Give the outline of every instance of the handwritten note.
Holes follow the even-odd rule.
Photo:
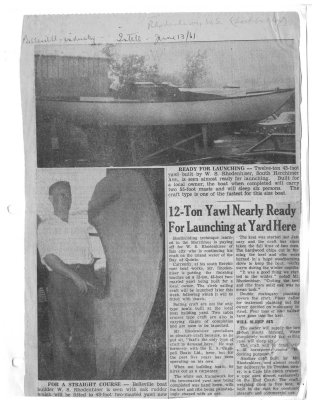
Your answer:
[[[129,33],[124,33],[120,32],[118,35],[117,40],[117,42],[141,42],[141,36],[137,33],[139,32]]]
[[[239,13],[227,14],[219,14],[214,15],[203,15],[196,18],[189,19],[177,18],[179,19],[157,17],[146,20],[146,25],[134,32],[118,31],[116,38],[111,42],[124,43],[129,43],[152,42],[157,43],[173,41],[190,41],[199,40],[199,35],[204,28],[208,26],[232,26],[237,29],[245,27],[249,25],[266,25],[278,27],[288,25],[287,16],[282,13],[273,13],[269,15],[261,13],[243,14]],[[88,33],[81,35],[74,33],[68,33],[65,35],[59,35],[52,33],[41,36],[32,36],[25,34],[22,39],[22,43],[26,45],[43,44],[68,44],[81,43],[94,45],[105,43],[104,36],[98,36]],[[118,26],[119,30],[125,28]],[[152,33],[149,36],[148,32]]]
[[[195,40],[196,38],[196,33],[188,30],[184,33],[174,34],[165,35],[155,34],[155,40],[154,42],[155,44],[160,42],[175,41],[186,41]]]
[[[287,20],[285,16],[280,17],[279,18],[277,13],[276,15],[275,15],[271,18],[266,18],[262,16],[253,16],[255,15],[249,16],[235,15],[229,18],[229,20],[230,24],[236,27],[239,27],[243,25],[249,25],[253,24],[257,25],[258,24],[271,23],[275,25],[280,25],[284,26],[287,25]]]
[[[28,45],[40,44],[63,43],[76,43],[81,42],[89,44],[96,44],[96,37],[93,35],[88,34],[80,36],[78,35],[69,33],[68,35],[60,37],[55,34],[47,35],[45,35],[41,37],[24,35],[22,39],[22,43]]]
[[[179,19],[175,21],[168,21],[167,19],[163,20],[153,19],[155,20],[149,20],[147,26],[148,30],[160,29],[164,28],[177,27],[182,26],[199,27],[205,25],[218,25],[222,24],[221,18],[216,16],[217,17],[209,17],[201,18],[194,20],[187,20]]]

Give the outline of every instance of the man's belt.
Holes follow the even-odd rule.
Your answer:
[[[70,268],[76,271],[77,270],[85,268],[93,269],[94,265],[94,263],[90,264],[84,264],[79,263],[75,264],[69,265]]]

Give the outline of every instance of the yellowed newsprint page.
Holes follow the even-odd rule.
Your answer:
[[[301,241],[302,211],[301,192],[300,43],[301,15],[295,12],[213,13],[25,16],[21,41],[21,83],[26,164],[26,319],[25,351],[26,361],[25,394],[35,396],[140,397],[170,398],[194,396],[303,398],[305,392],[304,315]]]

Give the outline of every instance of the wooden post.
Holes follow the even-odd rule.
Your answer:
[[[61,156],[63,160],[64,159],[63,154],[60,154],[60,148],[58,135],[57,126],[57,121],[56,117],[51,121],[50,138],[51,159],[53,167],[56,167],[60,160]]]
[[[202,125],[201,128],[202,135],[203,141],[203,146],[205,151],[207,151],[209,146],[213,146],[213,137],[211,133],[210,131],[209,133],[208,126],[206,125]]]
[[[128,130],[130,144],[130,148],[132,160],[133,165],[137,165],[138,159],[136,143],[137,139],[137,128],[129,125]]]

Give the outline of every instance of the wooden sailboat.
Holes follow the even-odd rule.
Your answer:
[[[114,97],[90,97],[68,98],[37,98],[37,113],[52,118],[63,118],[74,123],[89,124],[97,123],[101,126],[112,125],[135,126],[204,124],[257,121],[262,120],[278,110],[294,93],[294,89],[281,89],[251,92],[242,92],[220,94],[210,93],[204,88],[184,89],[171,86],[170,88],[152,83],[144,83],[139,86],[137,82],[130,91],[122,93]]]

